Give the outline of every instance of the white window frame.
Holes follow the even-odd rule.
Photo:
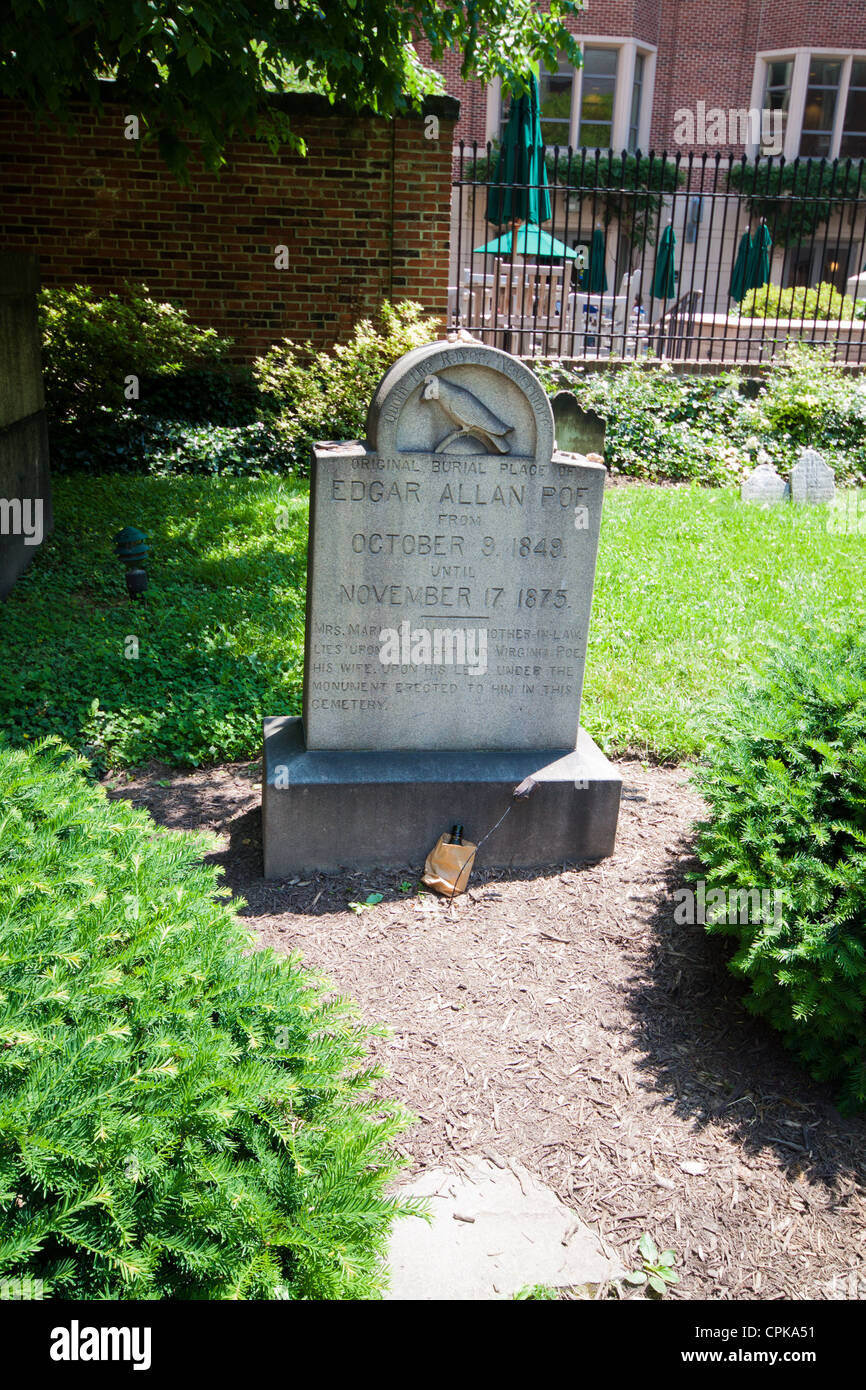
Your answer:
[[[762,110],[766,83],[767,65],[774,61],[793,61],[792,75],[783,152],[787,162],[799,156],[810,65],[813,58],[840,61],[842,65],[829,153],[825,156],[829,161],[838,157],[843,133],[852,65],[855,60],[866,60],[866,49],[842,50],[810,46],[761,52],[756,55],[751,102],[753,108]],[[752,143],[745,148],[750,156],[759,154],[759,147]]]
[[[616,49],[618,53],[611,138],[611,146],[617,156],[628,147],[628,141],[636,54],[641,53],[645,59],[639,116],[637,148],[645,153],[648,148],[651,125],[657,58],[657,47],[633,38],[596,35],[580,35],[581,47]],[[496,78],[487,88],[486,137],[487,142],[499,139],[501,103],[501,80]],[[574,70],[569,138],[569,144],[577,150],[582,100],[583,67]]]

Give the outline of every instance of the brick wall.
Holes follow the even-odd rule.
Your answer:
[[[676,151],[674,113],[679,108],[695,108],[697,100],[703,100],[708,108],[736,109],[749,107],[757,36],[757,19],[760,6],[755,0],[726,0],[722,8],[702,0],[663,0],[651,128],[650,145],[658,150]],[[706,148],[697,142],[692,148],[699,150]]]
[[[827,0],[821,5],[812,0],[765,0],[761,6],[757,31],[757,49],[762,51],[807,46],[845,49],[866,47],[866,5],[863,0]]]
[[[460,116],[454,131],[454,141],[464,140],[469,143],[476,140],[481,146],[485,141],[487,97],[486,88],[476,80],[464,81],[461,75],[461,55],[455,50],[448,51],[439,63],[433,65],[430,55],[430,47],[426,40],[421,40],[416,45],[420,58],[425,65],[434,67],[443,75],[447,93],[460,101]]]
[[[21,107],[0,101],[0,240],[7,251],[37,251],[43,286],[86,282],[108,292],[128,279],[146,282],[155,294],[179,300],[197,323],[234,337],[239,359],[247,359],[284,335],[325,345],[347,334],[358,317],[374,313],[383,297],[417,299],[431,312],[445,314],[447,299],[452,136],[459,107],[449,98],[431,98],[424,110],[439,119],[439,139],[426,139],[424,116],[388,120],[331,107],[324,98],[293,96],[280,98],[292,113],[294,130],[307,142],[307,158],[252,142],[232,144],[223,173],[211,175],[194,165],[190,185],[181,188],[154,151],[124,137],[125,106],[111,99],[102,118],[86,112],[74,133],[40,124]],[[275,267],[275,247],[287,247],[287,269]]]

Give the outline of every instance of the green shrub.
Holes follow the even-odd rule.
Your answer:
[[[739,481],[752,462],[744,443],[752,431],[741,411],[738,377],[733,372],[715,378],[678,376],[665,363],[649,370],[635,362],[609,372],[592,372],[541,366],[536,370],[547,390],[553,391],[565,387],[574,391],[582,407],[595,410],[606,420],[605,460],[609,467],[627,475],[649,480],[696,481],[721,487]]]
[[[847,375],[841,364],[833,361],[833,348],[790,343],[775,361],[764,392],[758,398],[753,411],[755,431],[761,438],[771,441],[767,446],[784,471],[791,466],[804,444],[821,450],[841,481],[862,481],[866,471],[866,387],[863,377]]]
[[[315,440],[356,438],[363,434],[369,402],[384,372],[406,351],[436,339],[439,334],[439,320],[423,316],[422,307],[407,300],[395,306],[384,302],[378,327],[366,319],[358,323],[348,343],[315,353],[310,343],[299,345],[286,338],[254,362],[254,374],[269,408],[276,413],[278,434],[286,458],[300,474],[308,470],[310,445]]]
[[[219,337],[213,329],[200,329],[190,322],[186,311],[177,305],[152,298],[146,284],[127,284],[123,293],[101,295],[88,285],[43,290],[39,298],[46,404],[51,421],[87,423],[104,410],[124,406],[126,379],[132,374],[140,379],[158,373],[173,375],[194,363],[205,364],[221,360],[231,343]]]
[[[772,284],[748,291],[740,305],[731,311],[732,316],[784,318],[811,320],[850,320],[854,318],[854,301],[840,293],[831,283],[821,282],[816,288],[798,287],[783,288]]]
[[[44,1279],[50,1296],[74,1299],[237,1299],[370,1297],[378,1294],[386,1234],[401,1205],[383,1190],[399,1166],[389,1144],[405,1123],[399,1110],[372,1093],[377,1073],[366,1061],[366,1036],[345,1000],[329,999],[292,959],[257,950],[216,887],[216,872],[199,861],[210,839],[159,831],[145,813],[106,798],[53,739],[30,751],[0,752],[0,1278]]]
[[[748,1008],[767,1018],[818,1079],[837,1082],[846,1109],[866,1105],[866,676],[866,633],[814,635],[774,655],[761,679],[735,694],[718,736],[708,750],[708,764],[696,778],[710,806],[711,818],[700,826],[697,847],[708,889],[772,891],[772,911],[748,925],[726,918],[707,926],[737,939],[730,969],[749,982]]]
[[[734,370],[713,377],[678,374],[665,362],[649,367],[634,362],[605,372],[590,372],[557,363],[537,363],[536,370],[546,390],[553,392],[564,387],[574,391],[582,407],[596,410],[606,421],[605,460],[610,468],[627,475],[652,480],[695,481],[714,486],[738,483],[763,450],[783,475],[789,473],[804,444],[820,450],[842,484],[866,483],[866,379],[847,373],[833,358],[833,347],[790,342],[767,368],[764,386],[755,400],[742,396],[740,375]]]
[[[292,473],[293,466],[280,431],[274,421],[266,416],[247,423],[208,423],[182,418],[166,418],[135,409],[106,412],[87,427],[55,427],[51,434],[51,463],[57,473],[84,470],[94,473],[109,471],[161,474],[189,473],[234,475],[268,472]]]
[[[170,375],[160,373],[142,378],[140,400],[136,409],[152,417],[201,424],[228,426],[248,425],[258,420],[261,414],[261,398],[249,367],[225,365],[216,369],[200,368],[185,369]]]
[[[438,319],[424,317],[416,304],[383,305],[380,325],[359,322],[349,343],[316,353],[310,344],[299,346],[285,339],[247,370],[221,362],[229,342],[189,324],[184,311],[149,300],[145,287],[130,287],[126,301],[111,295],[100,301],[87,286],[70,291],[46,291],[43,308],[46,379],[50,410],[52,465],[59,471],[182,473],[308,473],[310,444],[320,438],[352,438],[363,432],[368,404],[382,375],[403,353],[438,336]],[[139,377],[139,397],[133,404],[123,399],[123,382],[129,373]]]

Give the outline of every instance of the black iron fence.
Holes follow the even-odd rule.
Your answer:
[[[857,364],[866,359],[866,161],[735,157],[720,153],[667,156],[551,149],[544,153],[550,216],[541,183],[504,186],[497,179],[496,149],[461,145],[455,155],[449,321],[483,340],[525,357],[632,358],[650,355],[693,361],[761,362],[790,340],[833,345],[836,357]],[[487,212],[502,215],[503,206],[511,215],[506,223],[488,221]]]

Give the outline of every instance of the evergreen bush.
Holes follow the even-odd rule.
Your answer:
[[[700,826],[697,847],[708,889],[773,891],[773,911],[756,914],[769,920],[740,922],[741,912],[708,924],[708,930],[727,933],[737,940],[730,968],[749,983],[748,1008],[767,1018],[817,1078],[838,1084],[843,1107],[856,1110],[866,1105],[866,632],[825,633],[777,650],[760,679],[734,694],[717,740],[709,747],[707,765],[697,773],[697,782],[710,805],[711,817]]]
[[[265,415],[248,423],[205,423],[181,416],[174,418],[140,409],[127,408],[104,413],[86,427],[53,427],[50,440],[52,466],[56,472],[185,474],[240,476],[244,474],[289,473],[295,471],[276,423]]]
[[[378,1072],[366,1062],[366,1034],[345,1001],[328,997],[294,960],[256,949],[201,857],[208,838],[159,831],[145,813],[107,797],[84,776],[84,765],[51,739],[26,752],[0,748],[0,1279],[43,1279],[47,1296],[74,1299],[239,1299],[372,1297],[380,1290],[384,1242],[394,1215],[413,1207],[384,1193],[399,1165],[389,1144],[405,1123],[401,1111],[373,1094]]]

